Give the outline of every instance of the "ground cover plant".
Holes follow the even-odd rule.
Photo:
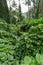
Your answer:
[[[26,20],[22,20],[22,22],[17,22],[17,24],[9,23],[11,24],[8,23],[4,20],[0,18],[0,65],[43,65],[43,18],[38,19]]]

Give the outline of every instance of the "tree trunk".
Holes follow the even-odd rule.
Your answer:
[[[23,20],[22,19],[21,7],[20,0],[19,1],[19,21]]]
[[[0,18],[2,18],[6,20],[8,23],[10,21],[9,10],[8,9],[6,0],[0,0]]]
[[[39,18],[39,14],[40,4],[40,0],[33,0],[34,10],[34,18],[37,18],[35,19]]]
[[[37,5],[37,7],[35,13],[35,18],[38,18],[39,16],[39,12],[40,4],[40,0],[38,0]]]

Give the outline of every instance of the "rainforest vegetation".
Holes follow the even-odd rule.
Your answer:
[[[7,0],[0,0],[0,65],[43,65],[43,0],[25,0],[25,2],[23,4],[27,5],[28,7],[28,11],[23,13],[21,7],[21,3],[20,5],[21,1],[19,0],[17,1],[19,1],[19,5],[17,8],[16,4],[17,5],[15,0],[13,0],[11,3],[13,4],[9,6],[8,7]],[[33,8],[31,5],[31,1],[33,4]],[[12,7],[16,8],[14,9],[16,10],[12,10],[13,8]],[[12,0],[8,0],[10,4],[10,2]],[[32,7],[29,8],[30,5]]]

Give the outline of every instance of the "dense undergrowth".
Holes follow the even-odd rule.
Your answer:
[[[1,19],[0,20],[0,65],[43,65],[43,18],[39,18],[41,19],[38,19],[34,20],[36,19],[28,20],[24,20],[21,22],[16,23],[18,24],[10,24],[5,21]],[[25,28],[26,29],[20,28],[24,26]],[[26,24],[27,26],[26,28],[25,26]]]

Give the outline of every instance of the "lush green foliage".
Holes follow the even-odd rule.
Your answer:
[[[20,65],[43,65],[43,55],[41,53],[41,55],[37,53],[35,59],[32,57],[26,56],[25,55],[24,60],[22,60]]]
[[[20,65],[18,64],[23,65],[31,65],[29,64],[34,65],[39,65],[37,64],[42,65],[43,65],[43,18],[41,18],[37,20],[34,19],[30,20],[23,20],[22,22],[15,24],[17,25],[13,24],[9,24],[4,21],[5,20],[0,19],[0,65]],[[29,29],[25,32],[22,31],[20,27],[23,25],[26,25],[24,24],[31,25]]]

